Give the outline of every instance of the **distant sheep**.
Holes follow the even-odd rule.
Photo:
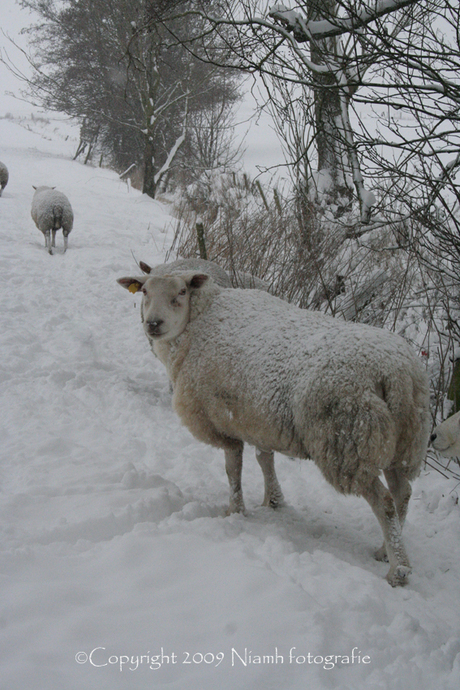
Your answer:
[[[448,418],[434,429],[430,439],[433,448],[446,457],[460,457],[460,412],[457,412]]]
[[[9,179],[9,173],[7,167],[4,163],[0,161],[0,195],[1,197],[3,191],[7,184]]]
[[[327,480],[341,493],[361,495],[367,500],[380,523],[385,543],[376,555],[382,560],[388,557],[390,567],[387,578],[392,586],[405,584],[411,568],[400,536],[411,492],[410,481],[418,474],[428,441],[428,387],[425,373],[408,344],[402,338],[382,329],[341,321],[317,312],[302,310],[260,290],[221,289],[205,274],[192,272],[170,276],[120,277],[119,284],[133,292],[143,292],[144,330],[154,352],[162,360],[174,385],[173,404],[182,421],[199,440],[224,450],[230,489],[230,512],[244,511],[241,481],[243,446],[245,442],[256,447],[256,455],[265,478],[265,505],[276,506],[283,497],[274,470],[273,450],[297,458],[313,458]],[[389,489],[378,477],[382,469]]]
[[[62,228],[64,239],[64,253],[67,249],[68,245],[68,236],[72,229],[73,225],[73,211],[68,198],[61,192],[57,191],[54,187],[41,186],[39,187],[34,187],[35,191],[32,202],[31,215],[37,227],[45,236],[45,246],[52,255],[52,247],[55,247],[55,236],[58,229]],[[52,233],[52,241],[49,234]]]

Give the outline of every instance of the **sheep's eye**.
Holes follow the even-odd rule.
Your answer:
[[[142,293],[145,295],[147,295],[147,291],[145,287],[143,288],[142,289]]]
[[[171,300],[171,304],[174,305],[179,305],[178,299],[177,298],[186,294],[187,291],[186,288],[182,288],[184,289],[181,289],[176,297]]]

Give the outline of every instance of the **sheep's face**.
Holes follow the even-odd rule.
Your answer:
[[[431,437],[431,443],[434,449],[438,451],[446,457],[460,457],[460,411],[445,420],[444,422],[435,428]]]
[[[209,278],[206,274],[186,274],[179,276],[146,276],[135,278],[122,278],[118,280],[119,284],[132,292],[143,292],[141,312],[144,330],[149,340],[161,341],[171,341],[183,332],[190,318],[190,301],[192,292],[199,287]]]
[[[143,297],[142,309],[144,329],[147,337],[157,340],[172,340],[182,333],[189,321],[190,305],[190,288],[182,278],[174,277],[151,277],[144,284],[141,290]]]

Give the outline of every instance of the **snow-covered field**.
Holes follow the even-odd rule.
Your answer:
[[[426,469],[416,482],[404,538],[414,570],[407,588],[392,589],[384,579],[387,566],[374,560],[371,553],[381,542],[381,530],[364,499],[336,495],[312,463],[277,457],[277,467],[287,504],[275,512],[260,506],[264,484],[251,448],[245,454],[244,485],[248,516],[225,516],[228,492],[222,452],[196,442],[172,412],[168,382],[161,364],[152,356],[139,321],[139,299],[116,285],[116,278],[136,271],[135,259],[161,263],[171,240],[172,224],[166,207],[129,188],[111,171],[87,167],[71,160],[76,142],[63,136],[63,126],[32,124],[33,132],[12,121],[0,119],[0,157],[10,168],[10,181],[0,201],[0,219],[1,553],[1,687],[7,690],[102,690],[166,688],[177,690],[329,689],[456,690],[460,685],[460,512],[456,482]],[[66,255],[62,253],[62,233],[58,233],[56,255],[49,256],[29,214],[33,184],[57,185],[72,201],[76,220]]]

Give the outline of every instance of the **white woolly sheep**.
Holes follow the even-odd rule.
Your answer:
[[[8,182],[9,178],[9,173],[7,167],[4,163],[0,161],[0,197],[2,194],[3,190],[6,186]]]
[[[45,235],[45,246],[52,255],[52,247],[55,247],[55,236],[58,229],[62,228],[64,239],[64,253],[67,249],[68,245],[68,236],[72,229],[73,225],[73,211],[69,199],[61,192],[57,191],[54,187],[41,186],[39,187],[33,187],[35,191],[32,202],[31,215],[37,227]],[[51,241],[50,232],[53,236]]]
[[[448,418],[439,425],[435,427],[431,436],[430,441],[434,449],[441,453],[444,457],[460,457],[460,412],[457,412]]]
[[[154,352],[165,365],[174,386],[173,405],[181,419],[199,441],[224,449],[230,488],[230,512],[244,511],[241,483],[243,444],[253,445],[265,479],[264,505],[276,506],[282,497],[273,464],[273,451],[300,458],[313,458],[327,480],[341,493],[361,495],[368,501],[382,528],[385,543],[375,556],[389,560],[388,580],[392,586],[404,584],[411,568],[400,536],[411,492],[410,481],[418,474],[429,436],[428,387],[424,370],[405,340],[383,329],[341,321],[321,313],[302,310],[260,290],[221,289],[206,275],[192,272],[186,275],[123,277],[117,282],[132,292],[143,292],[144,330]],[[389,489],[378,477],[382,469]]]

